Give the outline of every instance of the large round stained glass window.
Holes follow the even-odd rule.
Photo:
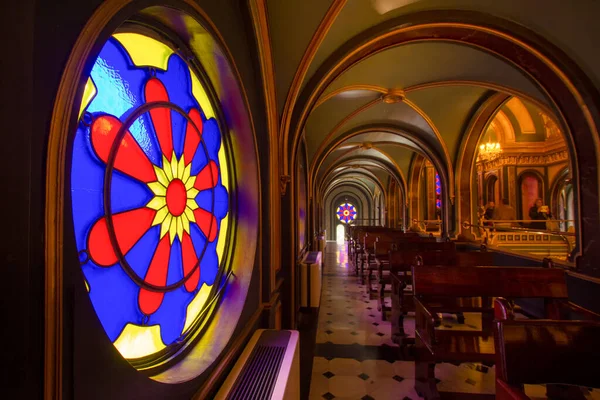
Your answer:
[[[349,224],[355,221],[357,213],[355,206],[349,203],[344,203],[339,205],[336,212],[337,218],[343,223]]]
[[[205,88],[191,66],[162,41],[138,33],[117,33],[109,39],[96,59],[84,90],[72,155],[71,178],[72,209],[77,248],[90,299],[107,335],[123,356],[130,361],[161,355],[172,346],[180,346],[215,309],[214,303],[224,272],[220,262],[224,251],[229,205],[227,165],[221,130]]]

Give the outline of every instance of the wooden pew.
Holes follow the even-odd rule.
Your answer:
[[[435,364],[442,362],[494,362],[496,358],[493,337],[493,310],[486,298],[503,297],[511,299],[518,298],[544,298],[550,315],[556,310],[555,303],[567,301],[568,297],[564,270],[538,267],[466,267],[444,266],[412,266],[412,277],[415,308],[416,347],[415,352],[415,389],[419,395],[428,399],[440,399],[435,380]],[[441,321],[437,313],[470,312],[482,313],[482,331],[441,330],[437,329]],[[482,398],[490,397],[482,394]]]
[[[365,245],[372,248],[372,242],[377,236],[373,237],[373,235],[377,235],[383,232],[386,233],[393,233],[402,234],[402,230],[376,226],[362,226],[353,228],[353,235],[352,244],[348,251],[352,252],[351,257],[352,263],[357,277],[364,268],[364,262],[367,256],[365,252]],[[370,235],[372,239],[367,239]],[[362,275],[360,280],[363,280]]]
[[[365,226],[356,226],[351,229],[351,239],[348,245],[349,246],[348,251],[349,259],[354,269],[357,277],[358,275],[359,267],[359,263],[362,261],[363,253],[364,238],[368,230],[376,228],[377,227]]]
[[[382,312],[382,319],[386,320],[386,311],[390,311],[385,306],[384,300],[386,291],[386,285],[392,285],[390,271],[395,268],[396,273],[402,272],[402,266],[407,263],[400,261],[405,259],[412,263],[415,257],[422,252],[433,251],[447,251],[448,256],[455,253],[455,246],[453,242],[441,242],[432,237],[417,237],[419,238],[391,239],[381,239],[375,243],[375,268],[377,286],[375,290],[378,302],[378,310]],[[440,255],[437,265],[445,258]],[[410,264],[405,271],[410,271]],[[403,259],[402,254],[406,254]]]
[[[374,276],[380,266],[389,264],[388,259],[390,249],[396,249],[400,246],[408,246],[412,248],[420,243],[428,242],[429,243],[435,243],[437,238],[431,237],[423,237],[418,234],[411,232],[407,233],[399,232],[381,232],[373,236],[377,236],[374,241],[369,241],[365,240],[365,267],[361,271],[366,278],[366,290],[367,294],[376,293],[378,289],[373,289],[372,284],[375,281]]]
[[[423,238],[418,234],[411,232],[406,233],[401,230],[386,228],[388,229],[380,229],[376,231],[366,231],[364,236],[362,248],[363,250],[363,255],[359,262],[360,271],[357,273],[360,275],[361,283],[365,284],[365,271],[367,271],[366,279],[369,283],[367,285],[367,293],[370,294],[370,281],[372,277],[372,272],[376,266],[376,262],[374,257],[375,245],[378,241],[383,240],[403,241],[412,240],[420,241]]]
[[[600,322],[594,321],[530,320],[515,320],[512,311],[507,310],[505,299],[504,304],[496,302],[495,342],[496,356],[496,398],[500,400],[517,400],[529,399],[524,392],[524,384],[553,384],[547,386],[548,398],[581,400],[586,399],[580,389],[573,386],[565,387],[561,385],[573,385],[600,388],[600,377],[597,367],[600,363],[600,346],[597,341],[600,336]]]
[[[391,319],[392,341],[402,346],[414,343],[414,339],[407,336],[404,326],[404,318],[407,313],[415,311],[413,299],[412,284],[412,276],[411,271],[413,266],[417,265],[457,265],[459,254],[456,250],[454,242],[439,242],[435,244],[420,245],[416,248],[407,248],[394,251],[390,251],[389,256],[390,272],[387,279],[391,285]],[[381,297],[379,301],[382,305],[383,312],[387,311],[384,305],[385,288],[383,284],[380,289]]]

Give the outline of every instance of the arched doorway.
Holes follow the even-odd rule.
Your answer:
[[[491,201],[499,205],[500,201],[499,195],[500,197],[499,181],[497,176],[492,174],[487,178],[486,183],[486,197],[485,202],[486,204]]]
[[[529,214],[529,210],[533,205],[535,203],[536,199],[542,197],[543,189],[541,178],[536,174],[532,172],[524,172],[519,179],[519,188],[520,192],[518,198],[520,205],[518,209],[519,217],[521,219],[530,219]]]
[[[344,244],[345,240],[345,226],[342,224],[338,224],[336,228],[336,240],[337,244],[342,245]]]

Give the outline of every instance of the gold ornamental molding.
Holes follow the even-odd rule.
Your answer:
[[[486,27],[473,23],[441,22],[416,24],[412,26],[400,25],[394,29],[386,31],[361,43],[343,56],[321,79],[309,96],[301,111],[298,123],[293,132],[284,132],[284,142],[286,150],[290,144],[292,149],[297,148],[298,136],[314,106],[317,100],[331,83],[344,72],[350,69],[364,59],[396,46],[415,42],[416,39],[406,39],[376,47],[382,42],[402,33],[416,32],[425,29],[441,29],[445,28],[469,30],[483,33],[500,38],[529,52],[557,75],[565,86],[574,97],[579,107],[585,113],[584,117],[591,131],[596,149],[600,148],[597,128],[593,119],[582,96],[573,83],[563,71],[547,57],[539,51],[516,37],[496,29]],[[461,43],[462,41],[454,39],[438,38],[417,39],[422,42],[435,40]],[[506,58],[501,54],[486,48],[487,52]],[[366,54],[361,57],[355,57],[359,54]],[[284,169],[287,169],[287,165],[283,165]],[[348,60],[353,60],[346,65]],[[372,47],[376,48],[370,51]]]
[[[280,195],[283,196],[286,194],[288,182],[289,184],[291,181],[291,176],[289,175],[283,175],[282,177],[281,175],[279,180],[280,186]]]
[[[349,114],[336,124],[332,129],[325,137],[321,142],[318,149],[314,154],[309,170],[312,174],[316,166],[316,161],[321,153],[324,151],[327,145],[331,138],[335,136],[347,122],[356,116],[374,106],[380,104],[381,100],[379,98],[372,100],[356,109]]]
[[[537,83],[542,91],[551,101],[556,110],[556,116],[563,124],[571,146],[575,149],[573,128],[578,131],[578,135],[586,147],[571,155],[574,165],[583,178],[600,183],[600,173],[582,168],[584,162],[596,162],[600,155],[600,146],[597,91],[584,72],[567,55],[545,38],[524,27],[519,27],[510,21],[476,12],[451,11],[447,12],[425,11],[410,14],[378,25],[379,31],[371,36],[366,32],[351,39],[338,49],[340,54],[336,61],[331,57],[329,69],[316,78],[306,90],[306,98],[298,110],[293,131],[284,132],[285,148],[293,161],[294,153],[298,145],[298,138],[315,103],[336,78],[363,60],[390,48],[410,43],[433,41],[445,41],[474,46],[499,57],[517,68]],[[578,239],[586,232],[588,241],[596,242],[600,235],[589,225],[576,227]],[[591,271],[598,271],[593,265],[593,255],[597,256],[600,251],[589,250],[578,265]],[[597,210],[598,204],[592,200],[598,193],[598,184],[582,195],[587,207]],[[396,27],[388,28],[397,20]],[[509,28],[498,28],[505,25]]]
[[[280,146],[280,153],[283,158],[282,166],[284,167],[284,172],[288,171],[287,164],[288,160],[287,153],[287,141],[283,140],[288,134],[291,122],[292,114],[304,80],[310,66],[319,48],[337,17],[345,5],[347,0],[334,0],[316,30],[304,53],[289,89],[287,98],[283,108],[281,124],[279,133],[281,141]]]
[[[336,164],[332,165],[328,170],[323,176],[323,179],[319,189],[323,189],[326,187],[325,183],[330,182],[338,176],[344,173],[349,169],[354,170],[363,169],[367,170],[372,173],[370,170],[372,168],[379,169],[383,171],[394,178],[394,180],[398,181],[399,177],[395,175],[393,171],[391,170],[380,161],[375,159],[366,159],[361,161],[367,161],[373,164],[367,164],[369,165],[354,164],[361,160],[354,159],[350,159],[352,160],[341,161]],[[334,170],[341,167],[345,167],[348,169],[334,173]]]
[[[403,89],[405,95],[415,92],[433,88],[457,86],[470,86],[488,90],[493,90],[497,92],[520,98],[526,100],[539,108],[556,124],[560,125],[557,120],[554,112],[547,104],[524,92],[501,84],[486,81],[470,80],[442,80],[413,85]],[[354,84],[339,88],[320,97],[313,108],[313,110],[329,100],[340,94],[350,91],[356,91],[361,90],[379,93],[385,95],[389,90],[379,86],[366,84]]]
[[[377,129],[361,129],[344,137],[333,143],[333,144],[324,154],[315,153],[311,167],[309,177],[309,181],[313,185],[313,180],[317,178],[320,168],[327,157],[344,142],[358,135],[377,131]],[[427,155],[423,149],[421,149],[417,143],[413,141],[416,147],[417,148],[409,148],[413,151],[420,154],[429,159],[429,155]],[[398,129],[392,131],[388,128],[386,128],[385,132],[397,135],[400,130]],[[394,144],[404,147],[408,147],[406,145],[398,143]],[[385,144],[392,143],[390,142],[380,142]],[[412,139],[406,138],[410,141]]]
[[[349,186],[354,187],[359,186],[363,189],[372,197],[373,193],[369,187],[359,178],[355,177],[348,177],[345,179],[337,181],[333,180],[321,198],[325,199],[335,190],[344,186]]]
[[[389,91],[382,96],[382,101],[387,104],[393,104],[400,103],[404,101],[405,101],[406,95],[405,91],[401,89],[390,89]]]
[[[377,92],[382,94],[386,94],[388,92],[385,88],[374,85],[364,84],[354,84],[356,85],[351,85],[340,88],[335,90],[320,97],[316,103],[314,107],[315,109],[330,99],[342,93],[349,91],[368,91]]]
[[[332,165],[324,175],[320,185],[319,186],[319,190],[323,191],[333,181],[343,174],[350,172],[356,172],[356,170],[363,169],[373,175],[373,178],[377,180],[383,188],[383,183],[371,169],[377,169],[381,170],[398,182],[402,178],[399,176],[394,174],[394,171],[382,161],[374,158],[361,159],[357,158],[351,158],[353,159],[343,160],[334,165]],[[334,169],[345,168],[342,171],[334,172]],[[362,162],[368,162],[368,165],[362,164]]]
[[[375,144],[370,142],[366,142],[361,144],[360,143],[346,151],[332,162],[330,166],[323,175],[325,180],[339,165],[344,157],[353,152],[363,149],[371,149],[383,155],[393,168],[392,170],[388,170],[386,164],[381,164],[386,167],[385,171],[404,189],[406,189],[406,180],[402,170],[392,156],[380,148],[375,145],[380,143],[379,141]],[[383,161],[369,158],[367,160],[374,163],[383,163]],[[352,164],[349,168],[361,168],[361,164]],[[316,180],[318,177],[318,170],[315,175]],[[394,142],[383,142],[386,143],[390,143],[394,144]],[[353,158],[354,161],[357,158]]]
[[[481,138],[485,133],[489,125],[497,113],[507,101],[511,98],[510,94],[498,92],[488,98],[479,108],[471,119],[460,140],[458,158],[456,163],[457,167],[457,198],[459,206],[457,209],[457,221],[462,221],[467,218],[474,218],[474,209],[471,193],[475,190],[472,177],[476,170],[475,166],[477,147]],[[471,235],[470,227],[467,235]],[[462,233],[465,234],[464,227]]]
[[[275,76],[270,37],[268,26],[268,14],[266,0],[247,0],[250,9],[259,57],[266,111],[269,142],[269,169],[270,183],[269,187],[270,205],[269,209],[270,231],[270,238],[272,245],[270,249],[271,270],[270,283],[272,289],[275,285],[276,272],[280,269],[280,244],[281,236],[279,232],[281,213],[280,195],[276,184],[279,173],[279,158],[278,151],[279,145],[277,101],[275,83]]]
[[[382,96],[371,101],[358,108],[349,114],[338,123],[332,129],[322,141],[313,158],[309,171],[313,172],[321,166],[317,161],[329,142],[339,131],[344,124],[361,113],[383,102],[387,104],[391,104],[404,103],[414,110],[429,126],[441,146],[446,158],[446,166],[448,171],[449,187],[449,197],[453,200],[455,195],[454,192],[455,182],[451,159],[446,144],[434,122],[423,110],[413,102],[406,98],[406,90],[397,88],[393,89],[387,89],[375,86],[363,85],[358,85],[364,90],[371,90],[377,92],[382,93]],[[356,90],[356,86],[350,86],[341,89],[354,88],[350,90]],[[335,95],[342,93],[344,90],[338,92],[334,91]],[[309,180],[309,187],[313,182]],[[326,98],[328,99],[334,96]]]
[[[356,174],[361,176],[365,179],[370,181],[383,192],[385,192],[383,189],[383,184],[380,180],[374,173],[367,169],[359,166],[357,169],[350,168],[346,171],[341,172],[340,174],[332,177],[329,177],[328,180],[324,180],[323,183],[319,189],[319,193],[323,193],[327,191],[330,186],[337,180],[341,182],[344,177],[348,175]],[[359,169],[363,169],[365,171],[360,171]]]
[[[562,162],[569,162],[569,152],[565,147],[564,149],[544,154],[535,153],[529,154],[503,154],[499,157],[491,161],[478,161],[476,164],[477,172],[492,170],[504,166],[545,166]]]

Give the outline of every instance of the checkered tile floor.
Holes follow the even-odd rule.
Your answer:
[[[316,347],[311,380],[310,399],[405,399],[420,399],[414,390],[414,362],[402,360],[397,346],[391,340],[391,323],[381,319],[381,313],[377,311],[377,302],[366,293],[365,286],[360,284],[348,266],[346,247],[328,241],[325,257],[322,291],[317,330]],[[436,366],[436,375],[440,380],[438,387],[440,391],[455,391],[475,393],[494,393],[494,367],[473,363],[454,364],[443,363]],[[443,325],[447,328],[472,329],[481,323],[476,315],[466,315],[466,323],[458,328],[450,319]],[[534,398],[544,398],[545,388],[540,386],[527,387],[527,393]],[[410,313],[405,320],[408,335],[414,336],[414,317]],[[599,391],[589,392],[589,398],[598,399]]]

